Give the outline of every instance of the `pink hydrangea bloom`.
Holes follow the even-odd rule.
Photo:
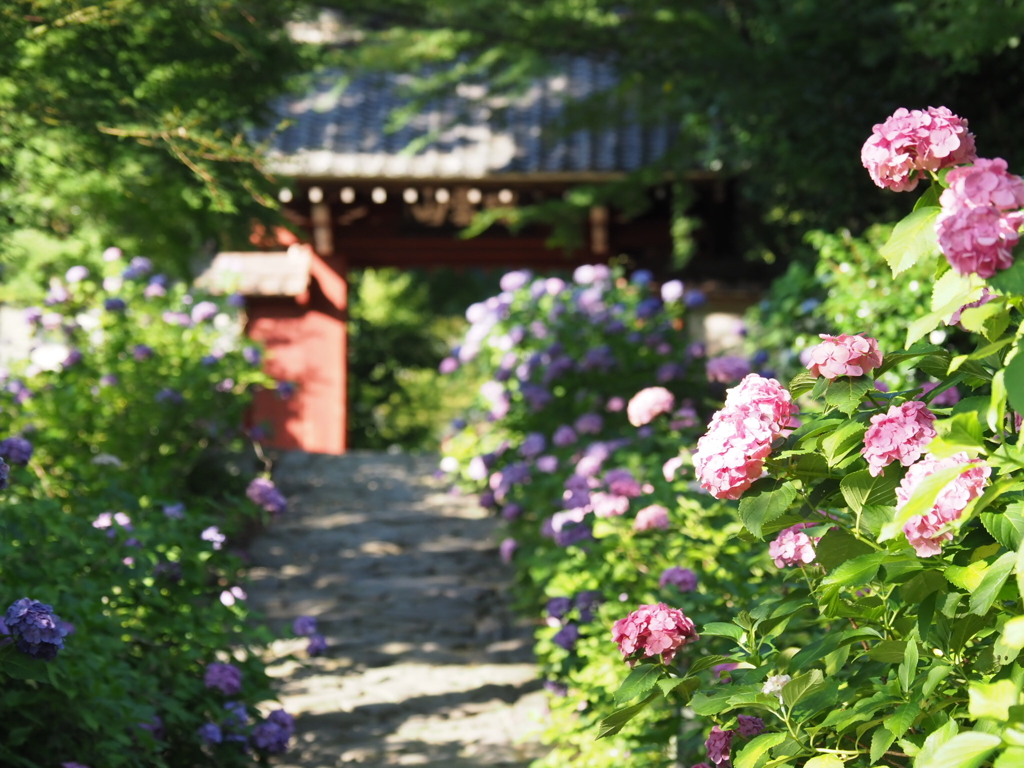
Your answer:
[[[776,566],[780,568],[793,565],[808,564],[814,561],[816,554],[814,547],[818,543],[818,538],[813,539],[802,531],[806,528],[811,527],[813,523],[803,522],[782,530],[777,537],[769,546],[769,554]]]
[[[674,480],[677,473],[684,465],[684,459],[677,456],[666,461],[663,467],[663,474],[666,481],[671,482]]]
[[[772,432],[776,434],[780,433],[789,425],[796,410],[789,391],[776,380],[752,373],[748,375],[736,386],[726,392],[725,408],[747,407],[760,414],[761,418],[767,421]]]
[[[717,766],[725,768],[731,764],[730,752],[734,731],[730,730],[724,730],[715,724],[705,744],[708,754],[708,759]]]
[[[628,469],[620,468],[616,468],[605,473],[604,480],[611,493],[628,497],[633,498],[640,496],[643,492],[642,486]]]
[[[628,420],[633,426],[638,427],[648,424],[658,415],[671,412],[674,405],[674,395],[663,387],[650,387],[642,390],[631,398],[627,407]]]
[[[738,499],[763,472],[764,459],[770,454],[772,441],[775,436],[770,427],[757,413],[748,408],[725,408],[714,415],[708,431],[699,441],[693,458],[695,470],[701,486],[717,499]]]
[[[897,460],[906,468],[919,459],[929,443],[937,434],[932,424],[936,418],[922,401],[910,401],[897,406],[891,406],[886,414],[877,414],[871,418],[871,425],[866,432],[861,452],[869,464],[869,472],[873,477],[882,474],[883,468]]]
[[[625,496],[618,495],[599,492],[591,493],[591,504],[595,516],[600,517],[605,517],[620,516],[626,513],[629,508],[629,499]]]
[[[938,459],[929,454],[910,468],[897,489],[897,511],[907,503],[921,483],[930,475],[956,466],[971,465],[969,469],[943,487],[931,509],[923,515],[914,516],[905,524],[903,530],[910,544],[921,558],[941,553],[942,542],[952,540],[954,534],[944,529],[948,524],[958,519],[971,501],[980,496],[992,469],[980,459],[971,459],[965,451],[943,459]]]
[[[706,362],[706,373],[708,381],[728,384],[739,380],[751,373],[750,363],[744,358],[739,356],[729,355],[710,359]]]
[[[823,341],[811,350],[810,356],[811,362],[807,367],[814,376],[822,376],[831,380],[839,376],[861,376],[881,365],[883,358],[876,340],[867,336],[842,334],[838,336],[819,334]]]
[[[861,160],[877,186],[895,191],[909,191],[917,187],[920,171],[931,171],[972,161],[976,158],[974,135],[968,132],[968,122],[944,107],[936,108],[930,107],[925,111],[900,108],[883,123],[874,126],[872,134],[862,147]]]
[[[945,324],[948,326],[957,325],[961,322],[962,313],[968,309],[980,307],[998,298],[996,294],[991,293],[987,287],[984,287],[980,298],[976,300],[963,305],[953,313],[949,320]]]
[[[937,229],[940,248],[955,271],[961,274],[977,274],[985,279],[991,277],[999,270],[1008,268],[1013,262],[1012,250],[1019,240],[1019,230],[1024,222],[1024,214],[1018,210],[1024,206],[1024,178],[1008,173],[1005,159],[977,159],[974,165],[952,169],[947,176],[948,187],[940,197],[941,212],[937,220]]]
[[[654,504],[639,510],[634,521],[634,530],[639,532],[654,529],[668,529],[669,525],[669,514],[667,509],[660,505]]]
[[[737,731],[745,738],[749,739],[761,734],[764,730],[764,721],[760,718],[751,716],[737,715],[738,725]]]
[[[661,656],[663,663],[670,664],[680,648],[699,639],[694,622],[685,616],[682,610],[671,608],[662,602],[652,605],[642,605],[636,610],[614,623],[612,630],[612,640],[617,643],[624,659],[635,661],[632,657],[639,654],[645,657]]]

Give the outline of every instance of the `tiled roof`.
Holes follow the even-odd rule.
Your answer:
[[[311,93],[279,102],[276,112],[293,123],[273,139],[268,158],[271,170],[284,175],[318,178],[478,178],[516,174],[576,176],[615,174],[637,169],[663,155],[675,131],[666,125],[649,127],[639,125],[624,114],[618,127],[602,130],[580,130],[567,135],[555,131],[565,118],[565,100],[586,98],[616,85],[612,69],[584,59],[570,60],[561,73],[538,79],[525,93],[513,99],[487,98],[482,86],[460,86],[457,94],[431,104],[400,130],[390,133],[384,130],[395,109],[407,103],[401,92],[405,78],[397,75],[363,75],[350,80],[340,74],[321,76]],[[412,142],[426,142],[414,154],[406,150]]]
[[[299,246],[292,246],[285,252],[222,252],[217,254],[210,265],[195,281],[196,285],[216,294],[237,293],[255,296],[299,296],[308,289],[310,278],[310,249]]]

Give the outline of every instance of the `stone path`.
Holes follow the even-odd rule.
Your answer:
[[[275,467],[275,479],[289,498],[290,512],[253,543],[250,602],[281,637],[291,637],[290,624],[298,615],[314,615],[330,646],[326,656],[307,659],[304,640],[280,640],[269,649],[276,661],[271,668],[283,706],[296,716],[296,747],[277,764],[291,768],[416,765],[452,768],[479,766],[524,766],[543,753],[536,740],[545,713],[544,700],[530,654],[530,628],[518,624],[507,606],[506,587],[512,573],[497,559],[493,520],[469,499],[450,495],[431,477],[436,459],[360,452],[334,457],[297,453],[286,454]]]

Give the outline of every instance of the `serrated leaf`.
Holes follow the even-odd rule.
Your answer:
[[[660,694],[656,692],[640,702],[612,713],[601,721],[597,737],[599,739],[616,734],[632,719],[651,703]]]
[[[874,551],[869,545],[837,527],[826,532],[815,547],[816,561],[824,567],[827,572],[831,572],[844,563],[854,558]]]
[[[883,724],[887,730],[891,732],[896,739],[903,736],[913,723],[920,712],[920,707],[914,700],[903,704],[896,709],[893,714],[887,717],[883,720]]]
[[[938,253],[938,247],[935,223],[941,208],[937,206],[925,206],[916,210],[896,224],[887,242],[879,251],[890,267],[894,276],[906,271],[921,259]]]
[[[853,378],[844,376],[834,379],[825,391],[825,400],[827,405],[835,408],[848,415],[852,415],[858,409],[865,394],[873,388],[873,379],[869,377],[859,377]]]
[[[872,735],[870,750],[870,758],[872,763],[877,762],[881,757],[889,748],[897,737],[884,727],[880,727],[875,730]]]
[[[973,299],[973,295],[977,290],[972,284],[970,276],[962,275],[954,270],[949,270],[933,283],[931,306],[932,312],[940,313],[944,319]]]
[[[942,323],[942,318],[940,314],[935,312],[931,312],[913,321],[908,326],[905,348],[909,349],[917,342],[934,330]]]
[[[17,679],[49,683],[50,679],[48,668],[49,662],[34,658],[23,653],[13,653],[5,658],[3,662],[2,671],[11,677]]]
[[[928,446],[927,451],[940,458],[945,458],[961,451],[966,451],[974,457],[985,450],[981,426],[975,414],[960,413],[945,419],[938,419],[933,423],[933,427],[936,431],[937,435]]]
[[[710,668],[716,665],[730,661],[729,657],[718,655],[700,657],[692,661],[686,672],[687,675],[693,675]]]
[[[972,682],[969,687],[969,713],[972,718],[988,717],[1004,721],[1010,717],[1010,708],[1017,705],[1019,700],[1019,693],[1017,685],[1011,680],[1005,679],[988,683]]]
[[[973,464],[962,464],[938,471],[928,476],[918,485],[909,499],[897,512],[894,521],[884,526],[877,540],[883,542],[900,534],[903,526],[912,517],[926,514],[934,506],[937,496],[948,484],[973,467]]]
[[[952,584],[968,592],[973,592],[981,583],[988,567],[986,563],[982,561],[978,561],[967,566],[947,566],[943,572],[944,577]]]
[[[763,524],[782,516],[797,497],[797,492],[790,483],[769,478],[767,482],[761,481],[752,486],[740,501],[738,511],[744,526],[756,537],[761,538]]]
[[[935,730],[927,736],[917,756],[918,761],[925,761],[930,760],[942,750],[943,746],[951,740],[958,732],[958,727],[955,720],[949,719],[945,724]]]
[[[993,763],[992,768],[1019,768],[1024,765],[1024,747],[1016,746],[1010,746],[997,756]]]
[[[1008,620],[1004,625],[1002,631],[1002,642],[1010,649],[1019,650],[1024,649],[1024,616],[1018,616]]]
[[[867,655],[870,659],[887,663],[902,663],[904,659],[906,651],[906,642],[895,640],[883,640],[873,646],[867,651]]]
[[[652,690],[666,670],[659,664],[638,664],[630,673],[615,692],[613,698],[617,704],[622,704]]]
[[[943,680],[951,674],[953,670],[950,666],[933,666],[929,671],[922,689],[922,694],[925,698],[929,697]]]
[[[889,554],[885,552],[872,552],[854,558],[844,563],[826,576],[821,583],[823,587],[833,586],[838,587],[855,587],[863,585],[872,579],[877,573],[882,563]]]
[[[987,569],[982,580],[977,588],[971,593],[970,604],[971,613],[982,616],[988,612],[1013,569],[1017,560],[1017,552],[1006,552]]]
[[[903,660],[898,669],[898,677],[901,688],[905,694],[909,692],[916,676],[916,670],[919,659],[919,650],[917,644],[916,630],[907,637],[906,646]]]
[[[794,400],[801,395],[812,390],[819,379],[808,371],[804,371],[796,375],[791,381],[789,387],[789,392]]]
[[[989,754],[1002,743],[1000,737],[992,734],[969,731],[957,735],[943,744],[941,750],[925,759],[919,756],[915,764],[915,768],[978,768]]]
[[[724,622],[709,622],[701,627],[700,634],[705,635],[719,636],[728,637],[734,640],[739,640],[744,633],[744,630],[736,625]]]
[[[1005,295],[1019,295],[1024,294],[1024,261],[1018,260],[1010,268],[1001,271],[988,280],[988,284],[991,289]]]
[[[823,676],[820,670],[814,669],[791,680],[782,688],[783,703],[791,709],[802,700],[808,697],[824,686]]]
[[[674,693],[683,700],[684,703],[689,701],[693,694],[700,687],[700,681],[696,678],[664,678],[659,680],[657,686],[664,696],[668,697],[670,694]]]
[[[804,764],[804,768],[843,768],[844,762],[834,755],[825,754],[827,755],[819,755],[810,759]]]
[[[856,422],[849,422],[823,439],[821,445],[823,455],[829,466],[834,466],[854,448],[860,444],[866,431],[866,427]]]
[[[760,758],[772,748],[783,742],[788,736],[784,733],[763,733],[750,740],[737,755],[734,761],[735,768],[755,768]]]
[[[1018,352],[1004,369],[1005,384],[1009,403],[1012,408],[1019,413],[1024,413],[1024,354],[1019,349]]]
[[[884,474],[877,477],[872,477],[867,469],[848,474],[843,478],[840,487],[844,498],[851,509],[855,512],[859,512],[867,505],[892,505],[896,502],[895,491],[900,481],[895,472],[889,471],[888,476]]]

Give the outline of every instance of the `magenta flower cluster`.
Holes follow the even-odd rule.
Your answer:
[[[949,524],[959,519],[968,504],[980,495],[991,473],[991,468],[979,459],[972,460],[964,451],[944,459],[939,459],[929,454],[916,464],[912,465],[896,490],[898,511],[906,504],[923,481],[935,473],[955,467],[970,466],[964,472],[943,487],[930,510],[923,515],[912,516],[902,529],[918,556],[925,557],[940,554],[943,541],[952,540],[953,534],[947,528]]]
[[[819,334],[822,342],[811,350],[808,368],[813,375],[832,380],[839,376],[847,376],[856,377],[864,375],[882,364],[883,357],[876,340],[867,336],[842,334],[838,336]]]
[[[707,432],[698,442],[697,449],[693,457],[694,465],[701,487],[718,499],[738,499],[763,472],[764,459],[770,454],[772,441],[786,428],[795,409],[789,392],[776,379],[767,379],[751,373],[736,387],[729,390],[724,407],[714,415]]]
[[[865,434],[862,454],[869,464],[869,472],[873,477],[882,474],[884,467],[898,460],[903,466],[908,467],[919,459],[929,443],[937,434],[932,424],[936,418],[922,401],[910,401],[897,406],[891,406],[886,414],[877,414],[871,418],[871,425]]]
[[[910,191],[916,187],[922,172],[933,172],[944,168],[969,162],[976,158],[974,136],[968,130],[968,122],[943,107],[924,110],[899,109],[883,123],[874,126],[871,135],[862,147],[861,160],[877,186],[895,191]]]
[[[954,270],[960,274],[976,274],[989,279],[999,270],[1008,268],[1013,262],[1012,248],[1019,242],[1019,231],[1024,222],[1024,214],[1019,210],[1024,204],[1024,181],[1019,176],[1007,173],[1007,162],[1001,158],[979,159],[971,166],[954,168],[947,176],[948,187],[940,196],[941,212],[937,220],[937,231],[940,248]]]
[[[612,640],[617,643],[624,659],[634,661],[640,657],[650,657],[661,656],[661,660],[667,664],[671,663],[680,648],[699,639],[694,622],[685,616],[682,610],[671,608],[662,602],[652,605],[642,605],[636,610],[614,623],[612,630]]]
[[[814,523],[802,522],[781,531],[777,537],[769,546],[769,554],[778,568],[811,563],[816,558],[815,546],[818,541],[818,537],[813,539],[804,532],[805,528],[813,527]]]

